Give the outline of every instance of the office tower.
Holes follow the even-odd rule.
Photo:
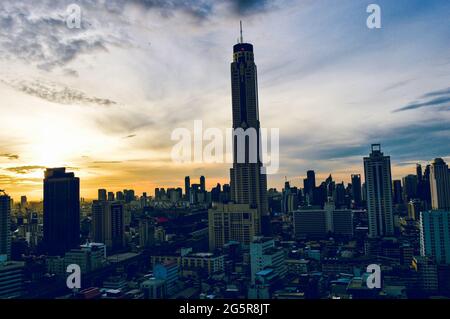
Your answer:
[[[337,184],[333,192],[333,196],[335,203],[337,207],[341,207],[345,205],[345,186],[343,182],[338,184]]]
[[[255,284],[255,278],[257,273],[263,270],[268,269],[273,269],[276,275],[281,279],[286,275],[287,271],[287,267],[285,261],[285,255],[282,248],[276,248],[274,239],[266,237],[255,237],[255,239],[251,242],[250,247],[251,278],[251,282]]]
[[[431,165],[427,165],[424,170],[422,178],[422,187],[420,193],[420,198],[423,202],[424,204],[424,208],[428,210],[431,209],[431,188],[430,177]]]
[[[448,210],[450,209],[450,175],[448,165],[440,158],[436,158],[432,163],[430,169],[430,187],[431,193],[432,209],[435,210],[441,209]]]
[[[307,239],[305,238],[318,239],[325,238],[330,230],[330,224],[329,215],[326,210],[318,209],[304,209],[298,210],[293,213],[294,237],[297,239]]]
[[[238,204],[248,204],[252,208],[256,208],[259,213],[257,234],[262,233],[266,235],[270,233],[270,218],[267,201],[267,176],[261,172],[262,168],[262,160],[260,152],[260,127],[258,101],[257,74],[257,69],[254,59],[253,45],[249,43],[244,43],[241,35],[241,41],[233,46],[233,61],[231,65],[232,104],[233,130],[235,133],[233,136],[234,145],[233,154],[233,166],[230,171],[231,187],[231,200]],[[239,131],[242,132],[241,136],[235,136]]]
[[[214,204],[215,203],[221,202],[221,185],[218,183],[216,187],[212,188],[211,193],[211,200]]]
[[[116,200],[119,201],[124,201],[124,195],[122,191],[117,191],[116,194]]]
[[[21,196],[21,200],[20,203],[21,209],[25,209],[27,206],[27,196]]]
[[[316,188],[315,173],[313,170],[308,170],[306,179],[303,180],[304,188],[304,193],[306,202],[311,205],[316,204],[317,199],[317,195],[315,191]]]
[[[179,269],[178,264],[175,260],[171,262],[164,262],[160,264],[156,264],[153,268],[153,272],[154,276],[157,280],[164,280],[166,289],[167,295],[170,296],[176,292],[177,287],[177,283],[179,276]]]
[[[412,264],[413,269],[417,272],[418,276],[418,288],[422,291],[428,293],[433,293],[437,292],[439,284],[438,279],[438,273],[437,266],[434,260],[426,256],[414,256]]]
[[[393,203],[397,205],[403,203],[403,196],[402,185],[400,180],[394,180],[393,183]]]
[[[120,250],[124,244],[124,206],[123,202],[111,201],[94,201],[92,205],[92,240],[99,243],[104,243],[106,246],[108,251],[113,251]]]
[[[421,213],[420,222],[420,243],[421,255],[429,257],[439,264],[450,264],[450,211],[426,211]]]
[[[25,262],[7,261],[0,257],[0,299],[5,299],[16,298],[20,297],[23,293],[24,277],[24,272]]]
[[[135,191],[133,190],[124,190],[123,193],[124,191],[125,202],[128,203],[129,203],[135,200]],[[163,188],[162,190],[164,190]]]
[[[220,204],[220,203],[208,210],[209,242],[210,251],[223,248],[225,244],[234,241],[238,242],[245,247],[249,247],[251,241],[258,233],[260,222],[259,220],[260,216],[256,208],[252,208],[247,204]]]
[[[66,172],[66,168],[50,168],[45,171],[44,186],[44,217],[44,239],[43,237],[44,246],[50,255],[62,255],[69,250],[78,246],[80,239],[80,180],[71,173]]]
[[[10,230],[11,214],[11,209],[10,205],[11,203],[11,199],[4,191],[0,190],[0,256],[4,255],[9,260],[11,256],[11,234]]]
[[[113,192],[108,192],[107,195],[107,200],[109,201],[113,201],[115,200],[115,196]]]
[[[403,194],[404,202],[408,202],[412,199],[418,198],[417,197],[418,183],[418,179],[417,175],[413,175],[411,174],[404,177],[403,178]]]
[[[200,176],[200,189],[203,193],[206,189],[205,182],[205,178],[204,176]]]
[[[191,189],[190,182],[190,178],[191,177],[187,176],[185,178],[185,199],[188,201],[190,201],[190,187]]]
[[[155,227],[153,221],[149,218],[143,218],[139,220],[139,233],[140,247],[142,248],[146,248],[150,247],[154,244],[155,240]]]
[[[408,213],[408,217],[413,220],[418,220],[420,216],[420,212],[422,211],[422,203],[420,200],[416,199],[413,199],[408,202],[407,207]]]
[[[107,199],[107,190],[105,189],[98,189],[98,200],[101,201],[106,201]]]
[[[391,172],[390,157],[386,156],[382,153],[380,144],[372,144],[371,149],[371,153],[368,157],[364,157],[364,165],[365,179],[367,190],[367,201],[369,225],[369,237],[388,236],[393,235],[394,231],[392,205],[392,185]]]
[[[352,192],[351,192],[354,203],[357,208],[361,207],[362,203],[362,196],[361,179],[361,175],[359,174],[354,174],[352,175],[351,176],[351,181],[352,189],[351,187]]]

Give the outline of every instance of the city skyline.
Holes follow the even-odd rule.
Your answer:
[[[17,200],[23,194],[34,200],[42,199],[41,184],[45,167],[68,167],[81,178],[81,197],[94,198],[99,187],[117,190],[132,187],[139,193],[161,187],[183,186],[182,176],[207,176],[207,187],[229,182],[228,164],[199,164],[181,165],[168,162],[171,147],[170,132],[177,127],[192,127],[193,120],[201,117],[207,126],[222,128],[230,127],[230,86],[227,74],[231,46],[238,37],[238,20],[243,18],[245,38],[254,44],[260,73],[260,117],[265,127],[280,127],[280,173],[268,177],[268,187],[282,188],[285,176],[299,186],[306,170],[314,169],[322,179],[331,173],[336,180],[349,181],[351,174],[363,174],[362,157],[367,154],[371,143],[380,143],[392,159],[393,180],[414,172],[415,163],[429,164],[436,156],[449,162],[448,125],[448,48],[444,9],[450,5],[444,1],[431,1],[425,8],[419,1],[397,4],[379,1],[383,14],[383,26],[379,31],[366,28],[366,2],[345,2],[337,8],[329,8],[325,1],[294,3],[287,1],[250,2],[240,7],[238,0],[227,5],[210,3],[149,7],[139,0],[129,4],[116,0],[104,11],[104,4],[80,1],[83,17],[81,30],[69,30],[62,19],[68,2],[55,7],[47,1],[37,2],[31,16],[28,6],[3,1],[1,21],[8,33],[1,47],[2,80],[0,84],[4,130],[0,140],[0,187]],[[35,37],[27,37],[22,29],[31,32]]]

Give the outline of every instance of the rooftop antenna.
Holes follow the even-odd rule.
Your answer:
[[[240,19],[240,43],[243,43],[242,26],[242,22]]]

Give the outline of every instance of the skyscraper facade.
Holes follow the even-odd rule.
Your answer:
[[[0,190],[0,255],[5,255],[9,259],[11,255],[11,243],[10,222],[10,218],[11,211],[10,207],[11,199],[7,194]]]
[[[361,179],[361,175],[359,174],[353,174],[355,175],[351,175],[352,193],[353,200],[356,207],[361,207],[362,202],[362,198]]]
[[[439,264],[450,264],[450,211],[426,211],[421,213],[420,218],[420,245],[421,255],[433,258],[434,261]]]
[[[190,186],[191,188],[190,182],[190,178],[191,177],[187,176],[185,178],[185,199],[188,201],[190,201]]]
[[[260,146],[260,127],[258,103],[257,72],[257,68],[254,59],[253,45],[249,43],[244,43],[241,35],[241,41],[233,46],[233,61],[231,65],[232,107],[233,127],[234,131],[241,130],[245,133],[256,132],[256,138],[245,138],[245,149],[238,147],[238,138],[234,134],[233,166],[230,171],[231,187],[231,200],[239,204],[248,204],[251,208],[256,208],[260,217],[260,225],[257,233],[270,234],[270,220],[267,201],[267,176],[261,172],[262,164],[262,159],[259,152]],[[246,158],[243,160],[237,160],[242,157]]]
[[[44,246],[50,255],[62,255],[69,250],[78,246],[80,239],[80,183],[79,178],[75,177],[73,173],[67,173],[65,168],[52,168],[46,170],[44,181]]]
[[[364,157],[364,163],[365,181],[367,190],[367,201],[369,225],[369,237],[375,237],[388,236],[393,235],[394,231],[393,221],[392,188],[390,157],[386,156],[382,153],[380,144],[372,144],[371,149],[371,153],[368,157]]]
[[[437,210],[441,209],[448,210],[450,209],[450,175],[448,166],[443,159],[437,158],[431,163],[430,176],[430,183],[431,195],[432,209]]]

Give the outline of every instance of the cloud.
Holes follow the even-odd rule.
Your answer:
[[[14,160],[19,159],[19,155],[15,154],[7,153],[3,153],[5,154],[0,154],[0,157],[2,157],[6,158],[10,160]]]
[[[446,88],[448,89],[444,89],[430,92],[423,95],[418,99],[422,101],[417,101],[395,110],[392,112],[398,112],[410,110],[427,107],[439,107],[439,109],[446,109],[444,108],[450,109],[450,88]]]
[[[109,106],[117,104],[117,103],[109,99],[88,96],[84,93],[61,84],[39,80],[30,81],[26,80],[14,81],[9,81],[1,80],[1,82],[23,93],[43,99],[53,103],[66,104],[66,105],[71,104]]]
[[[34,171],[46,169],[47,168],[43,166],[33,165],[29,165],[27,166],[22,166],[5,168],[5,170],[18,174],[27,174]]]

